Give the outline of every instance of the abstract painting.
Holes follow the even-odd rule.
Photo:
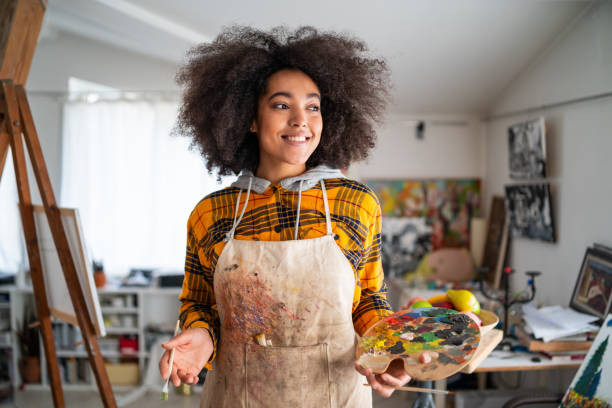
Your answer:
[[[422,217],[382,217],[382,259],[383,269],[387,277],[401,276],[405,274],[416,270],[419,263],[424,256],[431,251],[431,239],[432,227],[428,226],[426,218]]]
[[[375,191],[380,201],[383,216],[390,217],[425,217],[427,223],[432,229],[432,250],[447,247],[469,247],[469,228],[472,217],[479,217],[481,209],[481,184],[479,179],[426,179],[424,180],[366,180],[366,184]]]
[[[514,179],[537,179],[546,177],[546,142],[545,127],[543,118],[538,119],[516,124],[508,128],[509,154],[510,177]]]
[[[580,408],[584,407],[597,408],[612,408],[612,348],[609,344],[609,339],[612,334],[612,315],[608,315],[603,324],[586,356],[582,365],[573,380],[560,405],[561,408]]]
[[[511,237],[523,237],[541,240],[551,242],[555,242],[555,233],[551,203],[550,187],[549,184],[529,184],[527,185],[509,185],[505,187],[506,195],[506,208],[509,214],[510,230]]]

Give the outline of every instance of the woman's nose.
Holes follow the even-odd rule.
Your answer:
[[[290,119],[290,124],[291,126],[300,127],[305,126],[307,122],[306,120],[306,116],[304,112],[298,111],[294,111]]]

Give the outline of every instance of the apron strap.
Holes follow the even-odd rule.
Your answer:
[[[327,197],[325,186],[323,179],[322,178],[320,182],[321,186],[323,195],[325,210],[327,234],[325,234],[330,236],[333,235],[332,231],[330,215],[329,207]]]
[[[234,238],[236,228],[240,223],[243,217],[249,200],[252,183],[252,177],[250,177],[249,180],[245,202],[240,215],[236,221],[236,217],[240,201],[241,191],[243,190],[240,190],[236,204],[236,209],[234,217],[234,221],[231,229],[226,234],[224,241],[226,242]]]
[[[294,240],[297,240],[298,238],[299,216],[300,216],[301,196],[303,181],[304,180],[300,180],[300,182],[298,196],[297,213],[295,227],[294,236]]]

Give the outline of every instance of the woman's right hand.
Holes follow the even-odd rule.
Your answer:
[[[187,329],[161,346],[166,350],[159,362],[160,373],[164,381],[170,374],[170,380],[176,388],[183,382],[189,384],[196,384],[198,381],[198,375],[210,358],[213,351],[213,342],[207,329],[199,327]],[[169,371],[169,362],[172,349],[176,349],[171,374]]]

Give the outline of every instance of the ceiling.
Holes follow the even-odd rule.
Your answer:
[[[233,23],[246,24],[265,29],[282,24],[292,27],[312,25],[318,28],[351,33],[365,40],[373,54],[385,57],[390,64],[394,86],[391,111],[399,113],[460,114],[486,114],[493,103],[516,77],[539,57],[593,5],[593,0],[313,0],[306,2],[267,0],[250,1],[228,0],[219,1],[196,0],[49,0],[44,30],[61,30],[179,64],[188,49],[196,43],[213,39],[222,27]]]

